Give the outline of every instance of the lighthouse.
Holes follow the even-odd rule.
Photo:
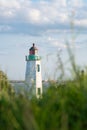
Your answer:
[[[32,94],[38,98],[42,95],[42,83],[41,68],[41,58],[38,54],[38,50],[34,43],[33,43],[32,47],[29,49],[29,53],[26,57],[26,70],[25,77],[25,81],[30,91],[31,89],[32,91],[31,90]]]

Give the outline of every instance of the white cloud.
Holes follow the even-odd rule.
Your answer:
[[[11,30],[12,28],[10,26],[6,25],[0,25],[0,32],[7,32]]]
[[[66,0],[67,6],[71,8],[72,7],[74,7],[79,8],[84,6],[84,1],[82,0]]]
[[[64,42],[65,41],[60,41],[57,39],[51,38],[53,37],[48,37],[48,43],[49,41],[51,45],[62,49],[67,47]]]
[[[11,1],[7,0],[9,1],[5,0],[0,0],[0,7],[3,8],[20,8],[20,2],[19,2],[16,0],[9,0]]]
[[[87,27],[87,19],[79,19],[81,20],[76,20],[75,23],[75,25],[77,25],[81,27]]]
[[[29,13],[28,14],[29,18],[28,16],[29,20],[30,21],[34,23],[38,23],[41,19],[41,15],[39,10],[37,9],[30,9]]]
[[[1,0],[0,3],[0,5],[2,9],[0,9],[1,15],[1,16],[5,18],[9,18],[9,21],[12,16],[13,20],[15,18],[16,20],[16,17],[20,19],[20,16],[21,16],[24,18],[21,18],[25,20],[23,21],[31,21],[31,22],[36,24],[37,23],[45,24],[48,23],[55,23],[55,21],[61,21],[61,22],[65,20],[66,20],[67,17],[65,12],[66,11],[62,12],[59,10],[63,7],[65,7],[65,0],[61,0],[63,1],[59,0],[54,2],[55,1],[41,3],[41,2],[35,5],[34,2],[31,2],[27,0],[25,1],[18,0],[20,1],[14,0],[13,0],[10,2],[6,0]],[[19,16],[18,16],[20,13],[21,15]],[[23,13],[23,16],[22,14]]]
[[[66,7],[66,0],[51,0],[53,6],[60,7]]]
[[[64,39],[56,39],[52,37],[49,36],[48,39],[48,43],[52,46],[62,50],[63,49],[67,49],[68,45],[66,43]],[[77,48],[78,49],[82,47],[75,42],[77,41],[73,41],[76,43],[72,44],[72,40],[70,38],[68,42],[69,43],[69,47],[72,48]]]
[[[2,17],[9,18],[15,17],[14,16],[14,15],[13,11],[9,10],[5,11],[7,10],[3,11],[3,14],[0,13],[1,16],[2,14]]]
[[[15,22],[16,24],[19,24],[20,22],[20,25],[24,23],[25,24],[26,22],[29,26],[30,25],[32,24],[36,26],[37,24],[40,25],[40,30],[41,28],[41,27],[46,26],[44,27],[48,29],[44,31],[50,30],[52,28],[48,28],[49,26],[52,27],[53,30],[58,30],[62,28],[63,28],[63,24],[65,26],[66,24],[66,29],[69,19],[68,14],[69,14],[71,10],[68,10],[68,8],[72,8],[75,9],[76,13],[75,15],[78,15],[78,17],[76,21],[76,25],[81,25],[81,22],[84,25],[86,25],[86,19],[84,22],[83,18],[82,17],[79,23],[79,18],[81,13],[81,9],[84,10],[84,8],[81,8],[85,5],[84,4],[83,0],[60,0],[40,1],[36,2],[29,0],[0,0],[0,22],[6,23],[7,21],[9,24],[13,24]],[[85,20],[86,18],[87,19],[86,13],[84,13]],[[17,29],[18,29],[18,25],[17,25]],[[80,11],[80,15],[79,13]]]

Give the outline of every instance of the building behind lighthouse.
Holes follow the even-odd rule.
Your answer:
[[[33,42],[33,46],[29,49],[29,53],[26,57],[26,67],[25,78],[25,82],[27,85],[29,91],[32,90],[31,93],[37,97],[40,97],[42,94],[42,82],[41,67],[41,58],[38,54],[38,50],[34,43]]]

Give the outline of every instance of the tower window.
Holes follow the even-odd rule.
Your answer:
[[[37,71],[40,72],[40,65],[38,63],[37,67]]]
[[[41,93],[41,89],[39,87],[38,89],[38,95],[42,94]]]

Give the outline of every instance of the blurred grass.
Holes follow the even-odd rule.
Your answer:
[[[55,88],[54,84],[50,85],[50,86],[45,94],[44,94],[42,99],[37,100],[36,107],[35,106],[31,109],[33,109],[36,120],[39,125],[40,130],[75,130],[86,130],[87,128],[87,93],[87,77],[86,75],[82,77],[79,77],[83,79],[80,79],[81,81],[76,80],[70,81],[65,82],[65,84],[57,84]],[[32,104],[35,105],[35,102]]]
[[[13,91],[11,85],[10,85],[6,75],[1,71],[2,75],[0,78],[1,79],[0,82],[0,129],[3,130],[87,130],[87,75],[86,71],[82,72],[79,71],[75,65],[74,68],[75,78],[72,80],[66,80],[68,81],[58,83],[54,82],[50,82],[48,89],[43,93],[42,98],[36,99],[38,98],[33,97],[30,99],[25,95],[20,95],[22,94],[16,95]]]
[[[7,76],[1,71],[0,70],[1,74],[0,72],[1,75],[0,80],[1,78],[0,83],[0,130],[37,130],[37,125],[33,115],[32,110],[31,108],[29,99],[22,95],[21,94],[17,95],[14,93],[13,89],[10,84],[8,80],[7,81]]]

